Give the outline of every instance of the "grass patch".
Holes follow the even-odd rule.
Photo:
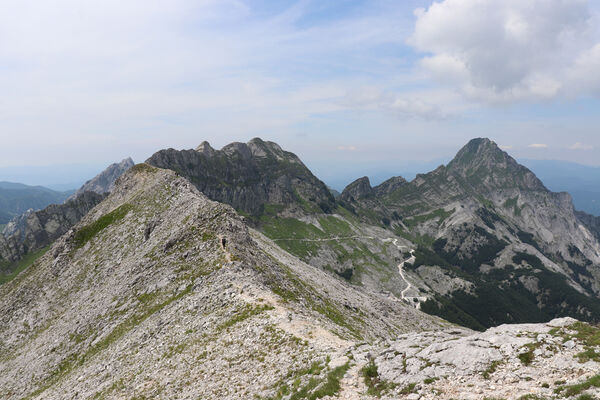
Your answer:
[[[232,318],[217,326],[217,331],[220,332],[238,323],[269,310],[273,310],[273,307],[268,305],[255,306],[248,304],[241,308],[239,313],[235,314]]]
[[[518,357],[522,364],[526,366],[530,365],[533,362],[534,358],[533,350],[529,350],[529,351],[519,354]]]
[[[454,210],[450,211],[446,211],[443,209],[437,209],[432,212],[428,214],[420,215],[415,216],[411,218],[404,219],[404,223],[409,229],[417,225],[421,224],[430,220],[437,219],[438,221],[438,226],[442,224],[444,221],[454,213]]]
[[[367,388],[367,394],[374,396],[379,397],[385,392],[394,388],[395,385],[383,380],[379,376],[378,369],[373,359],[368,364],[363,367],[361,371]]]
[[[416,383],[411,383],[409,384],[400,390],[399,394],[407,395],[408,394],[415,393],[416,391]]]
[[[27,254],[20,260],[14,263],[10,263],[3,267],[6,271],[11,271],[5,274],[3,273],[0,274],[0,285],[4,284],[12,280],[23,271],[32,265],[38,259],[47,252],[50,247],[51,246],[47,246],[39,251]]]
[[[553,391],[557,394],[562,394],[567,397],[572,397],[580,394],[584,391],[589,389],[593,387],[600,387],[600,374],[593,376],[585,381],[578,384],[566,386],[561,386]]]
[[[482,372],[482,377],[483,375],[484,379],[490,379],[490,376],[496,371],[498,366],[503,362],[499,360],[497,360],[492,362],[491,362],[489,366]]]
[[[593,361],[600,362],[600,353],[596,352],[596,348],[600,346],[600,328],[583,322],[576,322],[568,327],[568,330],[555,328],[550,331],[550,334],[562,337],[564,342],[574,339],[584,345],[584,351],[577,354],[576,356],[581,363],[592,360]]]
[[[131,171],[135,173],[145,172],[148,173],[153,173],[158,171],[158,168],[153,167],[148,164],[144,163],[138,163],[130,168]]]
[[[92,239],[97,234],[112,224],[122,220],[127,214],[127,213],[133,209],[133,205],[127,203],[102,216],[95,221],[89,224],[84,226],[77,231],[74,236],[74,243],[76,248],[80,248]]]
[[[329,396],[335,396],[341,389],[340,381],[349,369],[349,362],[329,371],[324,377],[316,376],[312,376],[304,386],[300,387],[299,378],[297,378],[291,389],[288,385],[283,385],[278,392],[275,399],[280,399],[289,394],[289,400],[314,400]],[[311,373],[317,374],[321,372],[319,363],[319,367],[313,371],[313,366],[308,370],[299,372],[304,375]]]

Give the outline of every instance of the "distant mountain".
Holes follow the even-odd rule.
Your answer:
[[[0,224],[6,224],[13,218],[25,212],[30,209],[38,210],[44,208],[50,204],[58,204],[63,202],[72,192],[59,192],[40,186],[30,186],[18,183],[8,182],[0,182]]]
[[[545,184],[549,188],[554,191],[564,191],[568,192],[572,195],[574,204],[576,209],[582,211],[598,216],[600,216],[600,167],[593,167],[565,161],[547,160],[529,160],[525,159],[519,161],[533,171]]]
[[[293,213],[297,214],[321,212],[327,212],[335,206],[335,199],[325,184],[313,175],[310,171],[295,154],[283,150],[275,143],[256,138],[247,143],[232,143],[219,150],[213,149],[208,142],[203,142],[194,150],[176,150],[172,149],[162,150],[151,156],[145,163],[160,168],[171,169],[190,180],[198,189],[213,200],[232,205],[236,210],[255,218],[265,214]]]
[[[131,158],[127,158],[118,163],[113,163],[100,173],[80,187],[69,199],[73,199],[85,192],[94,192],[98,194],[102,194],[110,192],[114,186],[116,180],[124,173],[135,164]]]
[[[0,275],[11,272],[17,262],[27,255],[40,251],[51,244],[57,239],[64,234],[104,198],[106,196],[91,192],[85,192],[72,199],[68,200],[62,204],[52,204],[41,210],[30,210],[19,216],[14,218],[8,223],[0,234]]]
[[[416,258],[409,267],[423,294],[433,296],[422,305],[424,310],[475,328],[487,327],[509,322],[542,321],[558,315],[572,315],[578,318],[597,320],[600,312],[600,244],[594,236],[597,226],[594,221],[575,214],[571,198],[567,193],[550,192],[533,172],[518,163],[489,139],[475,139],[468,143],[447,166],[442,166],[427,174],[418,175],[412,182],[400,180],[373,187],[363,177],[347,187],[341,195],[345,205],[366,223],[387,225],[414,246]],[[382,192],[383,185],[391,188]]]
[[[10,273],[21,259],[30,254],[41,251],[65,233],[101,201],[114,187],[116,180],[135,164],[129,157],[119,163],[112,164],[94,178],[90,180],[74,193],[62,204],[52,204],[40,210],[31,209],[11,219],[2,229],[0,233],[0,275]],[[2,185],[12,188],[7,190],[20,190],[25,185],[9,183],[0,183]],[[40,188],[47,191],[48,189]]]

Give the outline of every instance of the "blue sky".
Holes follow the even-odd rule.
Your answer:
[[[297,153],[320,176],[325,178],[371,171],[408,170],[409,166],[435,163],[450,158],[470,137],[490,137],[518,158],[569,160],[599,166],[600,23],[598,2],[579,0],[543,0],[343,1],[143,0],[88,2],[68,0],[3,2],[0,22],[0,167],[62,164],[103,165],[130,156],[140,162],[160,148],[192,148],[206,139],[215,147],[260,136]]]

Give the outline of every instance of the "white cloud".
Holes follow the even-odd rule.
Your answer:
[[[500,149],[505,150],[509,150],[513,149],[513,146],[511,145],[499,145]]]
[[[340,100],[349,89],[375,77],[378,84],[387,80],[394,67],[387,52],[373,58],[374,48],[396,42],[409,23],[398,25],[400,11],[388,6],[366,7],[363,12],[307,22],[316,5],[310,1],[302,1],[287,9],[280,3],[221,0],[92,1],[60,0],[50,2],[24,1],[3,3],[0,15],[0,139],[0,164],[36,162],[41,157],[32,150],[36,145],[47,162],[112,159],[115,148],[152,151],[165,146],[184,147],[205,139],[220,143],[276,132],[280,137],[296,133],[295,124],[317,116],[343,110]]]
[[[548,146],[547,144],[539,143],[532,143],[534,144],[529,144],[527,147],[535,149],[541,149],[548,148]]]
[[[600,43],[594,39],[591,29],[593,19],[587,0],[445,0],[433,3],[428,9],[420,9],[415,12],[417,19],[414,33],[409,43],[424,54],[419,64],[438,81],[456,86],[469,98],[490,103],[505,103],[517,101],[534,101],[554,98],[563,94],[578,95],[590,88],[585,84],[591,84],[600,91]]]
[[[355,151],[357,150],[356,146],[337,146],[336,149],[340,151]]]
[[[471,106],[465,103],[456,92],[444,89],[431,89],[409,90],[398,93],[381,89],[377,87],[360,87],[346,93],[340,102],[340,106],[350,109],[373,110],[381,110],[402,120],[411,119],[429,121],[444,120],[452,117],[468,109]]]
[[[594,146],[586,144],[580,142],[576,142],[568,147],[569,149],[574,150],[593,150],[594,148]]]

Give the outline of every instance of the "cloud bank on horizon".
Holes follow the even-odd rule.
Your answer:
[[[597,164],[600,82],[600,7],[588,0],[440,0],[321,2],[314,0],[270,2],[262,0],[182,0],[81,2],[73,0],[45,2],[25,1],[3,3],[0,15],[0,109],[1,133],[0,166],[113,161],[130,155],[139,161],[163,147],[190,148],[207,139],[217,146],[257,136],[276,141],[293,150],[317,169],[341,168],[355,163],[392,165],[400,160],[445,158],[473,136],[489,136],[517,156],[567,159]]]

